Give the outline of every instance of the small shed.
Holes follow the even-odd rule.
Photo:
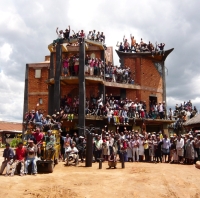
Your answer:
[[[192,129],[195,131],[198,130],[200,130],[200,114],[196,114],[193,118],[189,119],[188,121],[183,124],[184,127],[189,130]]]
[[[13,122],[1,121],[0,122],[0,144],[10,143],[11,142],[13,138],[18,137],[16,136],[22,134],[22,131],[23,127],[22,123]]]

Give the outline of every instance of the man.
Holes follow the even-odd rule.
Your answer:
[[[74,163],[77,163],[78,161],[77,154],[78,156],[78,150],[75,145],[75,143],[72,143],[71,146],[71,153],[74,160]]]
[[[163,104],[160,102],[158,106],[159,115],[160,119],[163,119],[164,117],[164,113]]]
[[[54,135],[53,135],[51,130],[48,130],[47,132],[47,136],[45,136],[46,148],[46,154],[47,158],[51,160],[55,152],[55,148],[54,147],[56,140]]]
[[[139,139],[138,141],[137,136],[134,136],[132,142],[131,140],[131,144],[133,155],[133,162],[135,162],[135,157],[137,162],[139,161],[139,149],[138,151],[139,145]]]
[[[131,33],[130,35],[131,41],[131,50],[134,51],[135,50],[136,40],[134,39],[134,35],[133,37]]]
[[[84,141],[84,137],[83,136],[79,136],[79,142],[77,144],[77,148],[79,152],[79,157],[81,160],[82,163],[84,160],[84,153],[86,144],[85,146]]]
[[[168,157],[168,163],[169,161],[169,157],[170,159],[169,153],[170,155],[169,151],[170,147],[170,141],[165,133],[163,140],[162,151],[164,156],[165,162],[167,162],[166,159],[167,155]]]
[[[94,150],[95,157],[95,161],[98,161],[98,158],[101,158],[102,150],[102,143],[103,143],[100,136],[97,136],[97,138],[94,142],[94,146],[95,152]]]
[[[178,158],[178,162],[179,164],[181,160],[182,161],[184,154],[184,140],[181,136],[180,134],[177,139],[176,146],[177,154]]]
[[[60,30],[58,33],[58,28],[57,26],[56,32],[58,37],[57,38],[57,39],[53,41],[53,46],[54,46],[62,40],[63,40],[63,30]]]
[[[8,163],[12,163],[14,155],[14,153],[12,149],[10,148],[10,144],[8,143],[6,143],[6,150],[5,148],[3,153],[4,161],[2,163],[0,171],[0,174],[1,176],[3,172]],[[7,173],[9,172],[6,170],[6,175],[8,175]]]
[[[26,148],[24,147],[22,142],[21,141],[18,145],[17,149],[16,147],[15,156],[15,160],[12,166],[11,176],[14,176],[15,171],[17,166],[20,164],[21,164],[20,175],[21,176],[25,175],[24,174],[25,156],[26,158]],[[9,168],[10,170],[10,167]]]
[[[79,138],[77,137],[77,133],[76,132],[73,134],[72,141],[73,142],[77,145],[79,142]]]
[[[67,144],[71,145],[72,141],[70,135],[69,137],[69,133],[67,133],[66,136],[67,137],[61,136],[61,133],[60,136],[62,138],[63,142],[63,146],[62,150],[63,148],[62,154],[63,152],[63,162],[64,162],[66,157],[65,152],[66,154],[65,149],[66,151],[66,145],[69,145]]]
[[[197,134],[197,138],[195,139],[194,146],[197,153],[197,157],[198,159],[196,160],[200,161],[200,134]]]
[[[64,35],[64,39],[65,37],[66,41],[67,39],[70,44],[70,26],[69,24],[68,29],[66,29],[64,33],[63,32]]]
[[[37,106],[39,106],[39,105],[38,103],[35,109],[35,113],[34,118],[36,126],[40,127],[40,129],[43,125],[42,121],[43,115],[41,110],[40,108],[37,112]]]
[[[36,132],[32,132],[32,134],[34,137],[36,141],[36,145],[38,150],[38,158],[42,157],[41,156],[41,149],[42,141],[44,137],[44,136],[43,132],[40,132],[40,128],[37,127],[36,130]]]
[[[161,44],[158,44],[159,49],[160,49],[159,53],[161,56],[161,53],[164,57],[164,52],[165,54],[164,49],[165,44],[164,43],[160,43]]]
[[[25,175],[24,174],[24,168],[26,153],[26,148],[24,147],[22,142],[19,142],[18,146],[15,151],[15,160],[12,167],[11,176],[14,176],[16,168],[19,165],[17,164],[21,164],[20,175],[21,176]]]
[[[32,175],[36,176],[37,174],[37,166],[36,161],[37,147],[34,145],[33,140],[29,140],[28,142],[27,151],[27,157],[25,163],[25,170],[24,174],[26,175],[28,172],[28,168],[29,164],[33,163],[32,164]]]

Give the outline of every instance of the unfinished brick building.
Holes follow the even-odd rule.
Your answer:
[[[116,51],[120,59],[121,67],[127,66],[130,67],[134,80],[134,84],[126,84],[106,81],[104,77],[86,75],[84,76],[85,84],[85,97],[90,98],[93,96],[102,95],[105,101],[105,94],[112,94],[116,99],[125,98],[141,101],[146,101],[148,112],[150,107],[149,104],[152,100],[159,102],[166,101],[165,67],[165,61],[167,57],[174,49],[169,50],[165,51],[165,54],[161,56],[158,54],[153,57],[152,58],[151,53],[128,53]],[[62,59],[67,56],[71,56],[76,54],[80,54],[80,46],[68,46],[67,41],[63,41],[63,43],[58,45],[54,48],[51,43],[48,47],[51,55],[45,57],[45,62],[27,64],[26,67],[25,88],[24,97],[24,114],[29,111],[35,108],[36,104],[39,103],[39,108],[44,110],[45,114],[50,114],[51,115],[60,110],[60,99],[65,95],[69,94],[73,97],[79,95],[79,99],[85,101],[79,94],[80,76],[64,76],[62,73]],[[127,127],[129,130],[146,128],[149,132],[161,130],[167,132],[167,125],[172,122],[168,120],[152,119],[147,119],[144,121],[138,119],[134,122],[131,118]],[[110,64],[113,60],[112,47],[105,50],[103,44],[85,39],[85,54],[95,58],[100,58]],[[108,124],[106,116],[101,117],[97,116],[85,115],[85,118],[80,118],[85,120],[85,125],[87,126],[91,124],[101,128]],[[63,119],[63,128],[67,131],[76,131],[79,124],[80,117],[74,115],[72,122],[67,122],[67,120]],[[116,130],[117,126],[112,123],[107,126],[111,130]],[[123,130],[124,126],[119,126],[120,130]]]

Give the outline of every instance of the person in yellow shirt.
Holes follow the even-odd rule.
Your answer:
[[[149,160],[149,151],[148,138],[145,137],[143,144],[144,144],[144,152],[145,158],[145,162],[148,162]]]

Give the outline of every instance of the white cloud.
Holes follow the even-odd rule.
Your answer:
[[[200,41],[200,30],[198,12],[199,7],[196,1],[189,2],[185,0],[179,1],[170,0],[166,1],[152,0],[131,1],[127,0],[120,1],[112,0],[109,1],[105,0],[98,1],[88,0],[83,1],[77,0],[73,0],[65,1],[61,0],[53,1],[46,0],[40,1],[9,0],[5,2],[0,0],[0,74],[0,119],[11,119],[21,121],[22,115],[25,67],[26,63],[40,62],[44,60],[44,56],[49,54],[47,47],[56,37],[55,29],[57,27],[64,29],[69,25],[76,31],[84,29],[86,33],[90,30],[94,29],[105,32],[106,38],[106,44],[116,49],[115,45],[117,41],[121,41],[124,34],[128,39],[131,32],[138,42],[142,37],[146,42],[151,41],[165,42],[167,49],[174,47],[175,49],[169,56],[166,61],[166,66],[170,75],[166,76],[167,82],[167,101],[168,105],[174,108],[175,104],[191,99],[194,105],[200,106],[199,96],[200,92],[198,86],[200,82],[200,52],[197,45]],[[117,65],[119,59],[114,51],[114,61]]]
[[[6,43],[4,44],[2,45],[4,46],[0,46],[0,59],[4,60],[2,61],[6,61],[10,60],[10,56],[12,52],[12,46],[11,48],[10,44]]]

